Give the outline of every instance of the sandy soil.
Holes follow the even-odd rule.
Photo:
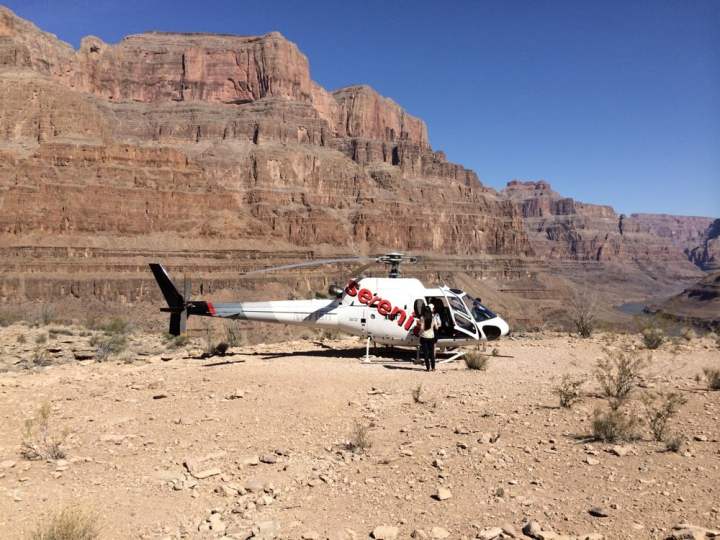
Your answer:
[[[586,340],[560,335],[507,339],[497,344],[499,356],[491,357],[488,371],[470,371],[461,363],[443,365],[430,374],[411,363],[376,357],[370,365],[361,363],[357,339],[250,346],[233,356],[195,360],[182,350],[167,352],[160,339],[137,335],[130,344],[133,353],[120,362],[71,361],[23,370],[17,359],[35,349],[36,330],[16,325],[0,330],[8,372],[0,373],[0,537],[25,538],[43,518],[69,504],[92,510],[99,516],[103,538],[248,538],[367,538],[378,525],[396,526],[401,537],[492,538],[485,529],[504,526],[519,537],[527,519],[564,536],[597,533],[607,538],[665,538],[673,526],[686,521],[705,527],[720,526],[720,392],[710,392],[695,377],[705,366],[720,366],[720,352],[708,338],[655,350],[645,387],[680,390],[688,400],[670,427],[690,439],[681,453],[667,452],[644,431],[643,440],[619,446],[587,441],[592,411],[603,404],[591,373],[604,345],[633,344],[637,338],[605,335]],[[46,401],[52,404],[51,428],[68,431],[65,461],[30,461],[19,456],[24,423]],[[566,372],[587,377],[586,394],[572,409],[561,409],[552,390]],[[362,454],[345,449],[357,423],[369,426],[370,448]],[[75,336],[57,336],[41,346],[63,350],[53,353],[67,360],[67,350],[85,339]],[[422,384],[421,403],[413,402],[412,390]],[[451,498],[435,499],[439,487],[448,488]],[[598,506],[607,517],[593,517],[588,511]],[[19,334],[26,335],[26,344],[17,344]]]

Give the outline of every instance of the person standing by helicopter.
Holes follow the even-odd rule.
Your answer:
[[[435,371],[435,348],[436,338],[435,331],[440,328],[440,319],[438,315],[433,313],[433,306],[424,305],[421,313],[422,323],[420,334],[420,344],[423,355],[425,366],[427,371]]]

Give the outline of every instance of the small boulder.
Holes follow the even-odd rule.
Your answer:
[[[437,488],[436,492],[433,496],[435,499],[439,501],[443,501],[451,498],[452,497],[452,493],[451,492],[448,488],[441,486]]]
[[[384,525],[381,525],[374,528],[372,532],[372,537],[376,540],[396,540],[400,531],[397,527]]]

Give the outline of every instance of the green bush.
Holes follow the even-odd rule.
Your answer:
[[[650,357],[638,356],[628,351],[616,350],[605,350],[605,358],[598,360],[595,375],[597,380],[600,385],[603,396],[608,399],[612,408],[617,409],[622,403],[626,401],[642,379],[643,374],[650,362]]]
[[[660,392],[655,394],[646,394],[642,400],[645,412],[645,416],[653,436],[656,441],[665,441],[667,433],[667,426],[670,419],[677,414],[681,406],[687,402],[683,396],[675,392],[664,393]]]

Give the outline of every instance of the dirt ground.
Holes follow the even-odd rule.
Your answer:
[[[0,538],[26,538],[44,518],[70,505],[94,512],[102,528],[101,538],[323,538],[392,538],[527,538],[521,531],[528,520],[535,520],[546,532],[534,538],[589,535],[593,538],[666,538],[674,526],[683,522],[710,528],[720,525],[720,391],[711,392],[697,376],[704,367],[720,367],[720,349],[707,337],[660,347],[636,395],[653,390],[677,390],[687,398],[670,428],[688,439],[681,452],[669,452],[643,428],[641,441],[616,445],[590,441],[592,410],[604,405],[592,373],[604,347],[633,346],[643,355],[638,336],[601,335],[585,340],[559,334],[516,337],[500,341],[486,371],[467,370],[463,362],[442,365],[434,372],[378,354],[369,365],[362,362],[359,340],[302,341],[236,348],[231,356],[200,359],[186,348],[171,350],[158,337],[135,335],[121,360],[80,359],[90,337],[76,328],[36,345],[44,329],[15,325],[0,330],[3,351],[0,378]],[[51,403],[50,430],[67,432],[65,460],[26,460],[20,454],[25,419],[34,417],[43,402]],[[582,400],[570,409],[560,408],[552,391],[564,373],[587,378]],[[370,447],[363,452],[347,449],[347,442],[357,438],[357,426],[366,426]],[[40,368],[26,359],[40,348],[50,352]],[[641,411],[638,398],[628,407]],[[411,394],[420,386],[420,403]]]

